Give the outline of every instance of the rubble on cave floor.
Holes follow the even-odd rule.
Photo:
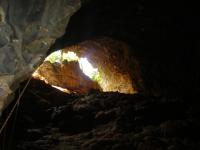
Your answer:
[[[12,135],[12,139],[14,142],[12,149],[21,150],[78,150],[130,150],[134,149],[139,150],[181,150],[185,149],[190,150],[195,150],[200,149],[200,134],[199,107],[186,103],[182,98],[158,97],[152,97],[139,94],[132,95],[115,93],[104,93],[97,91],[93,91],[87,95],[70,95],[59,91],[37,80],[32,80],[31,84],[22,99],[21,104],[18,110],[18,116],[15,123],[15,131]]]

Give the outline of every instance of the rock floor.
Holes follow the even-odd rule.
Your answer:
[[[145,96],[141,94],[130,95],[115,93],[101,93],[93,90],[90,94],[81,96],[65,94],[44,84],[40,81],[36,80],[32,80],[18,107],[17,115],[8,126],[3,137],[1,137],[0,150],[8,149],[17,150],[186,150],[196,150],[200,149],[200,124],[199,117],[200,112],[199,105],[192,101],[188,102],[184,98],[170,97],[157,97]]]

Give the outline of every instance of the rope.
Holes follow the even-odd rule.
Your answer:
[[[15,104],[9,114],[5,121],[0,130],[0,136],[3,132],[3,131],[7,124],[13,113],[15,109],[18,105],[21,99],[21,98],[23,95],[30,82],[32,77],[30,77],[27,82],[19,96]]]

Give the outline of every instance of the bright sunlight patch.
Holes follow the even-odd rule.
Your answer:
[[[94,68],[90,62],[89,62],[87,58],[79,58],[76,54],[76,53],[69,51],[66,53],[62,52],[62,50],[57,50],[59,51],[56,51],[50,54],[45,60],[45,61],[49,61],[51,63],[62,63],[64,61],[78,61],[79,63],[80,68],[83,72],[86,75],[91,79],[95,81],[100,81],[101,77],[100,79],[100,75],[98,69],[99,68]]]

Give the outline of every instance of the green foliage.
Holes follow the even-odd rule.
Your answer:
[[[72,61],[78,61],[79,59],[80,58],[76,55],[77,54],[73,52],[69,52],[67,53],[63,53],[63,57],[62,55],[63,58],[61,59],[66,60],[69,62]]]
[[[91,79],[94,81],[100,82],[102,79],[102,78],[99,72],[96,72],[92,77]]]
[[[52,63],[59,62],[57,63],[62,63],[62,62],[67,60],[68,62],[71,61],[78,61],[79,59],[76,55],[76,54],[72,52],[65,53],[64,52],[62,56],[62,50],[57,50],[59,51],[54,52],[47,57],[46,60],[46,61],[50,61]]]
[[[57,50],[59,51],[54,52],[48,56],[45,60],[45,61],[49,61],[51,63],[56,63],[54,62],[61,63],[65,61],[69,62],[70,61],[78,61],[80,60],[77,55],[73,52],[63,53],[63,56],[62,54],[62,50]],[[102,78],[99,71],[98,70],[98,69],[92,73],[92,77],[89,77],[94,81],[99,82],[103,79]],[[62,57],[64,58],[61,58]]]
[[[51,62],[49,63],[55,63],[56,62],[60,63],[61,59],[61,52],[59,51],[57,51],[51,54],[44,60],[49,61]]]

